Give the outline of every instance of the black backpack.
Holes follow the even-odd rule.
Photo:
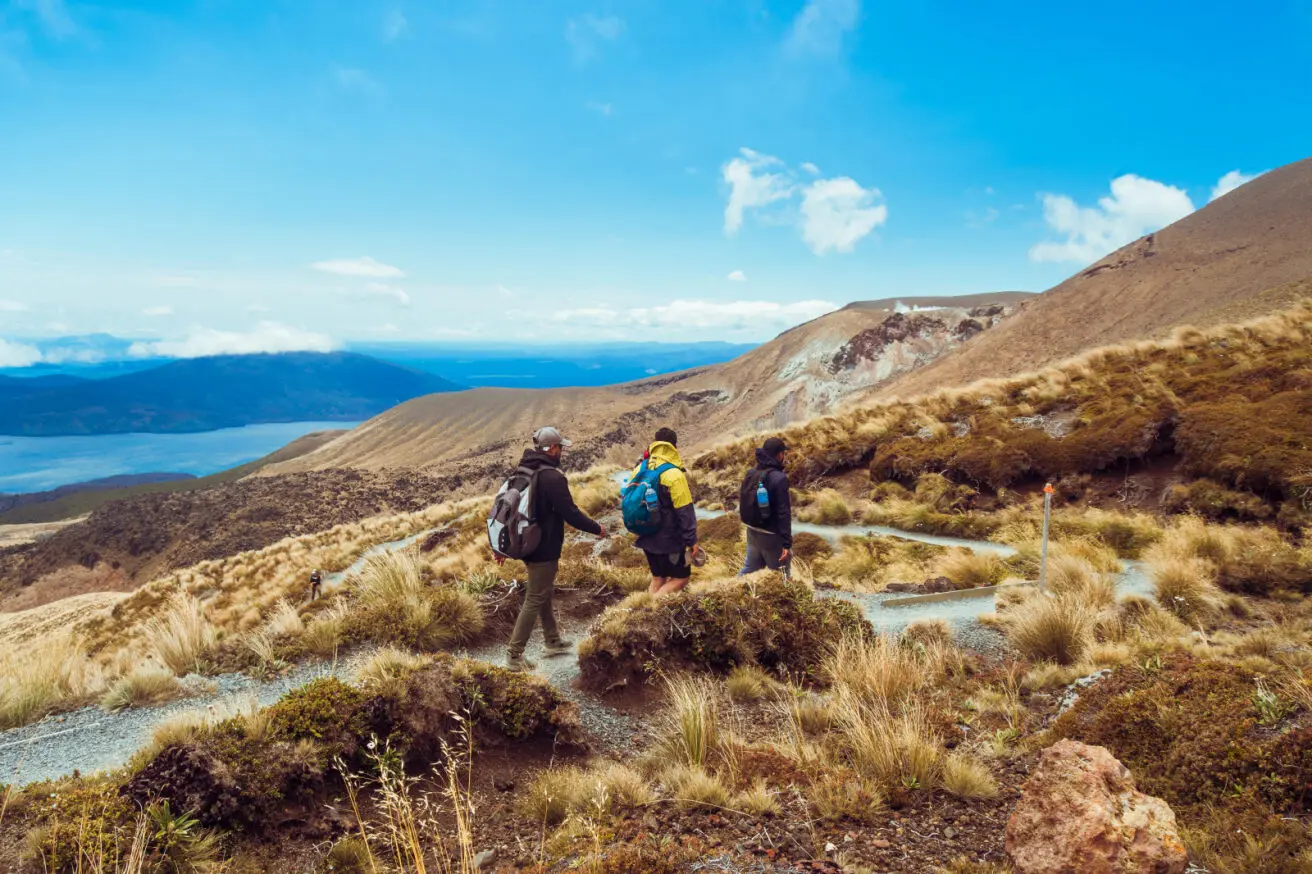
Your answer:
[[[519,467],[504,483],[495,498],[487,522],[489,542],[494,553],[507,558],[522,559],[534,552],[542,540],[542,531],[535,514],[535,500],[538,471],[525,467]]]
[[[750,527],[763,528],[768,524],[772,509],[768,502],[764,508],[760,506],[757,495],[760,487],[764,485],[769,489],[766,483],[770,469],[754,469],[748,472],[740,488],[739,516],[742,522]]]

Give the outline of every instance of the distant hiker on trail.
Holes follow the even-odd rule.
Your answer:
[[[313,601],[318,599],[321,595],[322,579],[321,570],[313,569],[310,575],[310,600]]]
[[[740,489],[739,517],[747,527],[747,557],[740,576],[766,568],[783,571],[788,576],[791,562],[792,528],[789,481],[784,469],[784,459],[787,447],[782,439],[771,436],[755,451],[757,465],[746,474]]]
[[[607,535],[604,526],[590,518],[575,505],[566,476],[559,469],[563,449],[571,444],[553,427],[541,427],[533,434],[534,448],[524,452],[519,466],[498,492],[488,522],[489,540],[499,565],[509,558],[524,560],[528,575],[526,596],[507,647],[507,667],[518,671],[531,670],[536,666],[523,654],[536,622],[541,620],[547,656],[567,655],[574,651],[573,643],[561,638],[553,611],[554,584],[564,541],[564,524],[603,538]]]
[[[689,583],[693,561],[698,561],[701,550],[697,538],[697,522],[690,488],[677,447],[677,434],[669,428],[662,428],[655,433],[655,440],[622,490],[621,506],[626,527],[637,536],[636,546],[644,551],[652,576],[649,591],[655,594],[666,594],[680,591]]]

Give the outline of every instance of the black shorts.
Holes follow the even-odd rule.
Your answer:
[[[655,553],[644,550],[653,578],[689,579],[691,575],[691,565],[688,560],[686,550],[677,554]]]

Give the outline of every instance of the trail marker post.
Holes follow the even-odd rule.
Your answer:
[[[1044,488],[1044,510],[1039,581],[1039,591],[1046,594],[1046,574],[1051,508],[1052,498],[1055,489],[1051,483],[1047,483]]]

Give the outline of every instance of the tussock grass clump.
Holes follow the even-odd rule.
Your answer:
[[[1007,634],[1014,646],[1027,658],[1051,661],[1064,666],[1077,663],[1093,641],[1093,633],[1096,614],[1084,601],[1068,596],[1047,596],[1036,594],[1008,612],[1005,621]]]
[[[758,817],[774,816],[779,814],[782,809],[775,792],[770,789],[763,781],[758,781],[750,787],[739,792],[733,796],[729,806],[736,810]]]
[[[899,714],[882,705],[870,705],[841,689],[837,698],[837,715],[845,749],[857,771],[883,787],[911,789],[932,789],[937,785],[944,753],[941,743],[923,706],[917,701],[909,702]]]
[[[590,805],[595,798],[598,785],[595,777],[581,768],[570,766],[561,766],[542,771],[533,780],[519,804],[521,814],[535,822],[543,823],[549,826],[559,825],[572,813]]]
[[[1213,582],[1214,566],[1200,558],[1184,558],[1162,555],[1151,560],[1150,565],[1157,601],[1163,608],[1188,621],[1207,616],[1217,609],[1221,600],[1221,594]]]
[[[371,556],[359,580],[357,589],[361,608],[349,617],[348,639],[403,643],[416,648],[430,650],[469,641],[484,628],[484,615],[477,599],[453,585],[428,585],[424,581],[419,562],[410,554],[394,553]]]
[[[1008,575],[1009,570],[1005,562],[994,553],[980,552],[964,549],[953,549],[935,563],[933,574],[946,577],[959,589],[974,588],[995,585]]]
[[[396,689],[413,673],[431,662],[431,657],[388,646],[380,648],[361,666],[357,678],[360,685],[367,688],[374,687],[385,689]]]
[[[0,730],[20,726],[42,718],[58,706],[79,703],[104,688],[100,671],[88,659],[80,638],[68,633],[56,633],[0,655]]]
[[[846,769],[841,770],[833,769],[821,772],[807,787],[806,796],[817,819],[823,822],[836,822],[848,820],[856,822],[870,822],[883,813],[885,808],[884,794],[878,786]]]
[[[101,698],[100,703],[105,710],[118,710],[126,707],[153,704],[169,700],[182,694],[182,688],[173,672],[154,663],[147,663],[114,680]]]
[[[177,593],[171,598],[163,615],[149,621],[145,627],[145,637],[149,646],[159,659],[177,675],[200,671],[202,661],[216,641],[215,630],[209,621],[201,604],[197,599],[184,593]]]
[[[826,525],[846,525],[852,521],[852,513],[845,498],[835,490],[827,489],[815,495],[810,503],[799,511],[797,515],[801,521]]]
[[[677,764],[669,767],[662,772],[660,779],[680,806],[687,808],[709,807],[714,808],[724,808],[728,806],[730,791],[719,776],[703,767],[684,764]]]
[[[737,703],[748,703],[776,697],[782,692],[781,685],[758,667],[754,666],[740,666],[733,669],[725,681],[725,689],[730,698]]]
[[[868,706],[894,707],[910,697],[912,693],[937,679],[942,674],[942,662],[937,647],[923,648],[902,644],[898,639],[885,635],[871,637],[848,635],[838,640],[824,666],[825,675],[836,690],[849,693],[857,700]]]
[[[997,797],[999,790],[997,783],[988,769],[984,764],[963,754],[953,753],[943,758],[941,778],[944,790],[955,796],[969,800],[991,799]]]
[[[666,752],[677,761],[692,766],[706,766],[719,747],[721,730],[719,708],[714,687],[704,677],[678,676],[666,681],[667,708],[663,718],[664,734],[662,745]]]

